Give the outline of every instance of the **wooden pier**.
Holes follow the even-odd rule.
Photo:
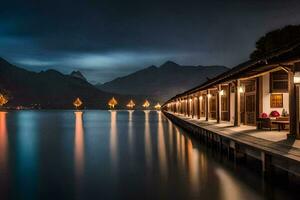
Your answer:
[[[235,127],[231,124],[227,122],[223,122],[219,123],[215,120],[211,121],[207,121],[204,119],[198,119],[171,112],[164,111],[164,114],[174,123],[200,139],[205,141],[213,146],[222,150],[226,150],[229,154],[233,155],[234,159],[238,157],[244,157],[248,156],[258,160],[261,162],[261,168],[262,172],[267,173],[271,171],[271,169],[275,167],[294,175],[300,178],[300,141],[293,138],[286,138],[287,131],[268,131],[258,130],[253,126],[243,126]]]

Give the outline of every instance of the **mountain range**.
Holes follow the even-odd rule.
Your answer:
[[[107,101],[114,96],[119,101],[119,105],[125,105],[129,101],[131,97],[126,95],[121,95],[102,91],[98,89],[93,85],[86,81],[80,72],[74,72],[69,75],[63,74],[55,70],[42,71],[38,73],[23,69],[11,64],[0,57],[0,92],[5,93],[9,98],[8,107],[14,108],[19,106],[31,108],[74,108],[72,103],[78,96],[83,102],[85,108],[107,108]],[[145,97],[141,96],[136,96],[136,101],[140,104],[144,101]]]
[[[72,102],[78,97],[83,101],[85,108],[107,108],[107,101],[114,96],[119,101],[119,108],[124,108],[127,103],[130,99],[134,99],[137,105],[141,106],[142,102],[147,98],[153,104],[157,102],[163,102],[172,96],[185,90],[198,85],[210,78],[215,76],[227,70],[225,66],[182,66],[170,61],[165,63],[159,67],[153,66],[143,69],[126,76],[118,78],[105,84],[93,85],[87,81],[80,71],[73,71],[70,75],[63,74],[53,69],[39,72],[34,72],[15,66],[0,57],[0,93],[6,94],[9,98],[9,102],[6,106],[14,108],[19,106],[31,108],[67,108],[73,108]]]
[[[109,82],[102,84],[96,85],[99,89],[103,91],[129,95],[137,95],[152,96],[159,101],[163,102],[173,96],[186,90],[199,85],[211,78],[228,70],[228,68],[224,66],[183,66],[178,64],[171,61],[168,61],[158,67],[156,66],[151,66],[128,75],[123,77],[117,78]]]

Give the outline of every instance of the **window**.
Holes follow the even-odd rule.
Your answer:
[[[270,74],[270,93],[275,92],[288,92],[288,73],[282,70],[274,72],[272,72]]]
[[[283,94],[271,94],[270,99],[270,107],[273,108],[282,108],[283,106]]]

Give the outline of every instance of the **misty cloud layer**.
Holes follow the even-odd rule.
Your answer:
[[[0,8],[0,56],[20,66],[37,71],[53,68],[66,73],[76,70],[82,71],[90,81],[99,82],[105,82],[122,75],[127,74],[152,64],[159,65],[168,60],[173,60],[181,64],[202,65],[220,65],[233,66],[247,59],[250,52],[254,49],[256,40],[266,32],[289,24],[300,24],[300,4],[296,1],[242,1],[177,1],[134,1],[116,0],[98,1],[94,0],[76,1],[12,1],[2,2]]]

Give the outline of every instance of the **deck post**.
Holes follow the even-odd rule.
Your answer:
[[[186,115],[186,101],[184,97],[183,102],[183,111],[185,117]]]
[[[194,96],[192,96],[191,98],[192,102],[191,100],[191,105],[192,109],[191,107],[192,112],[191,113],[193,119],[195,115],[195,111],[194,106],[195,108]]]
[[[290,131],[289,133],[296,136],[296,123],[292,123],[292,122],[296,122],[296,106],[297,108],[296,101],[296,89],[293,78],[294,76],[293,70],[288,72],[289,88],[289,121],[291,122],[289,126],[290,126]]]
[[[207,94],[205,99],[206,103],[205,102],[206,108],[206,112],[205,113],[206,117],[206,121],[208,121],[209,117],[209,90],[207,90]]]
[[[182,102],[182,106],[183,108],[182,107],[183,111],[183,115],[185,115],[185,99],[183,98]]]
[[[299,139],[300,139],[300,132],[299,127],[300,129],[299,125],[300,127],[299,122],[299,117],[300,119],[299,112],[300,107],[299,104],[300,98],[299,89],[300,89],[299,85],[296,85],[296,86],[295,90],[296,88],[295,94],[296,92],[296,99],[295,97],[296,103],[296,111],[295,109],[296,121],[295,127],[296,131],[295,129],[296,138]]]
[[[182,113],[184,116],[184,99],[181,99],[181,107]]]
[[[182,113],[182,99],[179,100],[180,113],[181,115]]]
[[[239,90],[240,86],[240,80],[236,80],[235,83],[235,111],[234,122],[234,126],[240,126],[240,94]]]
[[[189,118],[191,113],[190,110],[190,98],[188,95],[187,100],[187,112],[188,110],[187,114],[188,112],[188,116]]]
[[[217,96],[217,102],[216,100],[217,106],[216,105],[217,111],[216,115],[217,114],[216,118],[217,116],[217,123],[220,123],[221,119],[221,92],[220,94],[221,90],[221,86],[219,83],[218,87]]]
[[[186,96],[185,103],[185,115],[188,116],[188,100]]]
[[[198,93],[200,94],[197,96],[197,111],[198,115],[197,116],[199,120],[201,116],[201,108],[200,95],[202,94]]]
[[[300,139],[299,126],[299,85],[296,85],[294,82],[294,72],[296,67],[298,72],[298,69],[300,66],[298,66],[299,64],[298,63],[288,72],[289,84],[289,112],[290,130],[289,135],[293,135],[294,136],[298,139]]]
[[[181,99],[181,107],[182,113],[184,116],[184,99]]]

